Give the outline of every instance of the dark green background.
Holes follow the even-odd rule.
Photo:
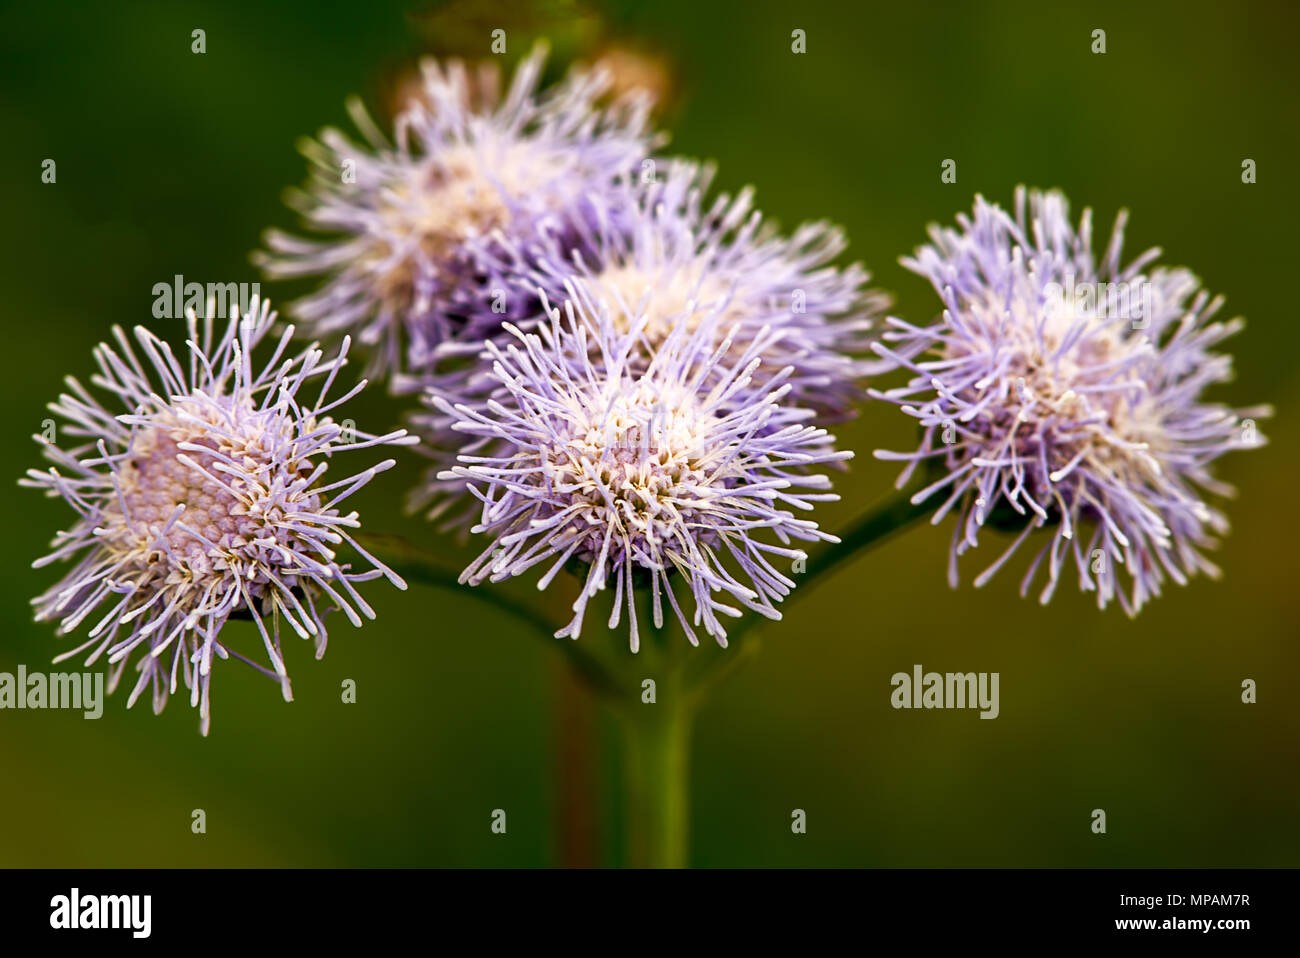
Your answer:
[[[1190,265],[1249,325],[1233,344],[1239,376],[1220,397],[1277,406],[1268,448],[1223,461],[1221,475],[1241,489],[1220,561],[1227,579],[1175,588],[1131,622],[1064,587],[1048,609],[1017,597],[1011,568],[984,590],[945,586],[947,528],[923,528],[844,569],[762,634],[763,650],[700,713],[693,763],[694,865],[1295,865],[1300,862],[1297,769],[1297,467],[1297,123],[1296,16],[1279,4],[777,4],[674,1],[589,8],[458,5],[430,18],[387,3],[25,3],[0,13],[3,348],[3,471],[13,479],[40,462],[35,433],[65,374],[89,375],[91,347],[115,324],[151,323],[152,285],[179,273],[199,281],[255,281],[247,256],[265,225],[293,226],[280,194],[305,173],[295,138],[346,120],[343,98],[357,92],[376,105],[399,71],[428,49],[484,55],[491,28],[507,28],[512,60],[540,32],[564,55],[612,36],[641,41],[664,56],[680,87],[667,117],[679,152],[719,160],[724,188],[755,184],[762,207],[786,224],[829,216],[848,227],[853,251],[897,297],[896,313],[921,321],[937,306],[929,287],[896,264],[935,219],[947,222],[979,192],[1007,204],[1016,183],[1063,187],[1076,206],[1094,205],[1101,234],[1122,204],[1131,208],[1130,252],[1163,244],[1167,263]],[[0,865],[543,865],[555,859],[555,654],[484,603],[416,587],[405,596],[378,584],[368,591],[380,619],[360,632],[333,618],[331,645],[322,663],[299,641],[288,650],[297,699],[291,706],[252,670],[224,667],[214,683],[214,732],[205,740],[183,698],[158,717],[115,696],[98,723],[67,712],[0,712]],[[56,575],[28,567],[72,513],[62,504],[11,486],[0,575],[0,671],[44,668],[65,643],[31,621],[28,601]],[[840,432],[859,456],[822,519],[833,529],[889,489],[896,471],[869,451],[911,443],[911,421],[882,404]],[[1001,672],[1001,718],[979,722],[974,712],[891,710],[889,675],[912,667]],[[369,528],[432,535],[399,509],[416,465],[382,476],[357,502]],[[353,410],[372,429],[395,423],[400,409],[376,391]],[[808,811],[808,835],[791,835],[790,809]],[[491,835],[489,813],[508,810],[509,834]],[[1240,704],[1242,679],[1258,681],[1259,704]],[[612,832],[611,790],[603,790],[600,831]],[[342,679],[358,681],[358,704],[339,703]],[[1089,812],[1107,810],[1108,834],[1091,834]],[[190,811],[204,808],[208,835],[190,834]],[[942,159],[957,159],[957,184],[939,182]],[[789,52],[793,28],[807,30],[807,55]],[[1241,161],[1258,161],[1258,184],[1241,184]],[[193,28],[207,30],[207,54],[190,54]],[[1108,53],[1090,53],[1092,29],[1107,30]],[[44,158],[58,161],[56,185],[39,182]],[[600,770],[615,756],[605,728]]]

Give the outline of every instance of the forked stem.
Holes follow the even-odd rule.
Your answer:
[[[622,732],[625,851],[627,865],[644,868],[676,868],[688,865],[690,743],[694,708],[708,690],[731,674],[752,652],[757,639],[744,637],[763,618],[747,614],[730,630],[726,657],[702,659],[703,649],[691,653],[678,629],[665,622],[665,629],[653,629],[647,595],[641,598],[641,653],[604,656],[576,641],[556,640],[547,613],[497,591],[480,591],[460,584],[457,572],[398,536],[370,535],[362,537],[363,545],[400,574],[421,583],[464,592],[508,614],[551,642],[557,642],[581,677],[615,707]],[[806,594],[842,563],[885,542],[931,510],[924,505],[913,505],[908,494],[903,493],[877,504],[855,520],[839,540],[808,559],[809,578],[787,599],[787,604]],[[644,684],[647,677],[654,680],[652,696]]]

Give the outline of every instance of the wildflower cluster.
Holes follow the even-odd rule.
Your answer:
[[[50,464],[21,481],[69,504],[75,517],[37,566],[68,560],[72,570],[34,602],[37,618],[86,636],[63,656],[106,657],[113,688],[129,665],[137,672],[128,705],[149,689],[157,711],[183,683],[207,733],[214,663],[233,656],[270,676],[290,699],[284,628],[326,651],[326,613],[339,610],[355,625],[374,614],[357,585],[379,577],[406,584],[358,539],[359,516],[343,504],[395,460],[373,461],[339,479],[327,474],[336,454],[413,443],[434,463],[410,495],[414,508],[482,546],[459,578],[471,587],[535,574],[538,587],[567,589],[574,614],[555,634],[578,639],[594,598],[612,592],[608,622],[637,652],[647,616],[656,630],[674,619],[693,645],[701,633],[726,646],[728,623],[746,615],[778,619],[807,544],[839,541],[813,518],[818,504],[834,499],[830,475],[853,456],[827,431],[872,396],[917,422],[919,449],[875,455],[906,462],[899,487],[919,476],[912,503],[935,502],[933,521],[955,515],[949,575],[991,528],[1011,542],[974,582],[981,586],[1038,532],[1042,539],[1023,579],[1022,594],[1043,574],[1045,603],[1072,564],[1080,588],[1136,614],[1167,583],[1219,572],[1206,556],[1228,523],[1207,497],[1231,492],[1211,472],[1222,453],[1262,443],[1255,421],[1270,410],[1222,406],[1204,393],[1231,376],[1231,358],[1214,350],[1242,324],[1214,320],[1221,305],[1188,270],[1155,267],[1156,249],[1122,265],[1123,215],[1100,261],[1093,257],[1090,212],[1073,226],[1063,195],[1018,190],[1012,214],[984,201],[902,263],[934,284],[943,307],[923,325],[881,316],[889,304],[860,265],[841,265],[845,234],[821,220],[784,233],[755,208],[753,192],[715,193],[712,166],[662,155],[648,94],[614,90],[603,71],[578,69],[547,87],[540,46],[504,85],[496,67],[426,61],[419,89],[396,117],[390,139],[356,102],[351,107],[364,143],[328,129],[304,148],[314,171],[293,199],[311,239],[271,230],[255,259],[271,279],[313,278],[316,288],[288,307],[310,344],[295,354],[293,336],[263,301],[225,317],[190,313],[184,350],[143,328],[96,348],[92,390],[73,378],[53,408],[72,444],[41,441]],[[366,382],[328,398],[356,342],[390,394],[406,402],[411,432],[361,433],[339,410]],[[910,378],[889,389],[868,382],[897,370]]]

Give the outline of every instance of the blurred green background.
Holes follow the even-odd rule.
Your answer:
[[[1188,264],[1249,323],[1234,343],[1238,374],[1221,399],[1277,406],[1265,450],[1224,460],[1220,474],[1241,489],[1220,561],[1227,578],[1172,590],[1131,622],[1064,587],[1048,609],[1018,598],[1011,569],[982,591],[944,583],[948,527],[924,527],[843,569],[762,633],[762,650],[699,714],[693,759],[692,862],[699,866],[1300,865],[1297,504],[1300,323],[1296,317],[1298,88],[1295,11],[1270,3],[882,5],[662,2],[419,5],[300,2],[247,5],[216,3],[9,4],[0,15],[4,332],[0,449],[11,480],[42,461],[32,440],[65,374],[89,375],[91,347],[115,324],[151,323],[152,286],[180,273],[195,281],[257,281],[246,257],[267,225],[296,225],[280,196],[306,172],[294,140],[345,120],[343,98],[359,92],[381,117],[397,81],[422,52],[486,55],[491,29],[506,28],[511,61],[544,34],[562,60],[618,43],[648,53],[673,80],[665,117],[677,152],[719,161],[724,189],[755,183],[761,205],[785,224],[829,216],[848,227],[852,251],[897,298],[895,313],[921,321],[937,304],[928,287],[896,263],[924,238],[924,225],[968,209],[976,191],[1007,204],[1016,183],[1063,187],[1078,210],[1092,204],[1103,234],[1121,204],[1130,207],[1129,252],[1161,244],[1168,264]],[[204,740],[183,697],[159,717],[114,695],[97,723],[70,712],[0,711],[0,866],[539,866],[560,860],[556,763],[564,684],[555,653],[483,603],[414,586],[406,596],[377,584],[367,592],[380,618],[359,632],[334,616],[328,656],[316,663],[306,642],[288,648],[296,702],[247,668],[224,667],[214,683],[214,731]],[[63,504],[11,486],[0,581],[0,671],[44,669],[67,644],[31,621],[28,601],[57,574],[28,566],[72,514]],[[859,455],[821,519],[834,530],[890,488],[897,471],[869,450],[909,446],[912,422],[881,404],[839,433]],[[973,711],[892,711],[889,676],[912,667],[1001,672],[1001,717],[981,722]],[[368,528],[433,538],[399,506],[420,465],[410,460],[357,499]],[[600,787],[591,803],[591,829],[616,862],[614,789]],[[396,423],[400,407],[374,390],[352,412],[372,429]],[[617,763],[607,715],[595,724],[596,774]],[[508,835],[489,832],[492,809],[508,810]],[[791,809],[807,810],[808,834],[791,835]],[[1240,703],[1242,679],[1258,681],[1258,705]],[[1108,834],[1090,833],[1091,809],[1107,810]],[[207,835],[190,834],[193,808],[207,811]],[[339,702],[343,679],[357,680],[358,704]],[[939,182],[943,159],[957,159],[957,184]],[[42,159],[57,160],[57,184],[40,183]],[[807,31],[807,54],[790,53],[792,29]],[[1092,30],[1107,30],[1107,53],[1090,53]],[[1258,162],[1258,183],[1240,182],[1245,157]],[[190,53],[193,29],[206,30],[207,54]]]

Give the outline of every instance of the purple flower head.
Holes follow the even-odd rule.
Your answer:
[[[255,298],[241,321],[235,308],[223,332],[217,329],[211,300],[202,322],[189,312],[188,361],[182,362],[165,342],[141,327],[134,331],[144,363],[120,327],[114,329],[116,347],[103,343],[94,351],[98,372],[90,382],[123,403],[126,413],[112,413],[73,377],[53,409],[80,443],[67,449],[43,442],[50,469],[30,471],[21,483],[65,500],[78,514],[71,528],[58,534],[37,567],[69,559],[76,565],[59,583],[34,601],[37,621],[59,620],[59,634],[71,633],[93,614],[87,640],[55,661],[88,651],[87,666],[107,653],[110,690],[116,687],[130,655],[138,650],[137,679],[128,706],[150,685],[156,712],[183,679],[206,735],[210,722],[209,689],[213,657],[241,659],[279,682],[286,700],[292,698],[280,644],[280,623],[314,642],[318,659],[326,648],[325,612],[340,608],[355,626],[374,614],[354,585],[384,575],[401,589],[406,583],[359,547],[348,530],[359,526],[356,512],[339,512],[341,502],[395,462],[390,459],[334,482],[324,478],[334,454],[381,444],[414,442],[401,431],[378,437],[356,431],[350,420],[335,421],[330,414],[362,388],[364,382],[331,402],[325,398],[345,360],[349,341],[328,361],[314,344],[293,358],[285,358],[293,327],[284,330],[266,366],[254,367],[250,354],[274,323],[276,314]],[[224,642],[220,634],[230,618],[251,618],[260,633],[270,668],[247,659],[244,634]],[[373,568],[357,572],[335,552],[341,544],[355,549]]]
[[[1203,554],[1227,528],[1226,518],[1203,500],[1203,490],[1222,495],[1233,491],[1211,476],[1211,463],[1226,451],[1262,444],[1252,417],[1268,416],[1269,408],[1233,409],[1201,399],[1206,388],[1231,377],[1231,358],[1211,350],[1242,327],[1242,321],[1210,322],[1223,302],[1200,289],[1199,280],[1186,269],[1148,268],[1161,252],[1154,248],[1121,268],[1122,212],[1101,262],[1093,261],[1090,211],[1085,210],[1077,230],[1069,223],[1067,202],[1059,192],[1033,193],[1017,189],[1014,217],[977,196],[973,219],[958,216],[958,229],[931,227],[931,241],[903,264],[931,281],[946,307],[938,321],[921,328],[894,319],[885,339],[899,344],[898,351],[877,347],[914,373],[906,387],[871,394],[895,402],[922,427],[921,448],[913,453],[876,452],[878,458],[907,460],[900,486],[924,463],[933,481],[912,498],[915,503],[936,497],[935,523],[951,511],[957,514],[948,578],[955,586],[957,557],[976,546],[984,525],[1016,531],[1011,546],[974,581],[982,586],[1038,528],[1052,527],[1020,584],[1023,596],[1045,566],[1047,579],[1039,600],[1047,603],[1071,559],[1082,591],[1095,591],[1101,608],[1115,598],[1130,616],[1160,592],[1166,577],[1181,585],[1199,571],[1215,576],[1219,571]],[[1119,568],[1126,568],[1132,590],[1119,588]]]
[[[462,454],[443,479],[467,486],[483,507],[473,531],[491,537],[491,544],[461,575],[464,582],[502,581],[539,565],[544,589],[567,564],[581,563],[583,579],[571,622],[556,635],[578,637],[588,601],[612,581],[616,592],[609,627],[617,628],[626,604],[633,652],[640,647],[634,590],[649,590],[654,626],[662,627],[665,600],[696,644],[695,625],[725,645],[726,634],[718,615],[740,616],[742,607],[777,620],[776,605],[795,584],[776,564],[804,557],[791,541],[835,540],[812,521],[793,515],[834,497],[827,476],[807,472],[810,466],[848,459],[851,453],[833,451],[833,437],[806,422],[812,413],[787,405],[790,369],[767,374],[760,389],[753,385],[779,331],[755,330],[738,350],[731,335],[717,335],[717,317],[672,329],[647,364],[638,352],[651,319],[643,315],[629,328],[622,328],[611,309],[592,310],[588,301],[577,296],[529,333],[510,326],[513,342],[488,344],[495,374],[507,393],[482,409],[436,400],[461,433],[491,441],[489,455]]]
[[[609,79],[602,73],[574,72],[557,87],[537,92],[546,52],[540,44],[518,67],[503,98],[496,66],[486,64],[472,77],[461,62],[423,61],[423,92],[397,117],[392,147],[356,100],[348,105],[367,142],[359,145],[331,128],[304,150],[315,168],[308,188],[293,199],[310,229],[335,235],[331,240],[309,241],[272,230],[266,235],[270,252],[254,256],[270,277],[324,276],[322,288],[290,307],[312,336],[349,332],[372,351],[372,369],[418,373],[468,342],[471,354],[507,320],[524,315],[500,310],[507,278],[495,274],[475,253],[493,232],[516,240],[546,233],[567,244],[595,198],[619,179],[634,174],[660,141],[647,132],[649,101],[635,94],[604,105]],[[517,311],[533,308],[515,296]]]
[[[789,366],[790,401],[816,409],[823,420],[838,421],[851,417],[853,403],[860,397],[861,379],[883,365],[869,354],[872,318],[888,306],[888,296],[864,287],[870,276],[859,263],[840,269],[830,264],[848,245],[842,230],[827,222],[805,223],[785,237],[753,207],[753,189],[746,188],[733,198],[724,193],[705,203],[714,168],[685,161],[669,161],[658,182],[623,184],[606,198],[607,208],[575,248],[562,245],[555,236],[542,236],[528,248],[513,248],[514,259],[502,265],[526,292],[540,286],[553,302],[563,302],[570,278],[580,278],[589,295],[608,309],[614,325],[624,331],[644,318],[640,356],[643,366],[678,324],[699,325],[707,315],[720,314],[717,328],[734,335],[733,348],[740,351],[767,326],[781,331],[762,369],[777,371]]]
[[[889,302],[884,295],[864,288],[869,275],[859,264],[841,270],[829,264],[846,246],[842,231],[826,223],[804,224],[790,238],[779,235],[752,206],[752,190],[704,203],[713,169],[682,161],[669,161],[656,182],[625,184],[609,194],[576,245],[566,245],[551,235],[516,244],[501,237],[496,269],[516,277],[513,294],[536,302],[538,289],[554,304],[575,298],[580,313],[604,316],[617,335],[625,336],[636,327],[626,360],[629,375],[646,371],[664,342],[677,330],[708,326],[715,342],[696,351],[706,357],[724,336],[730,337],[731,359],[742,356],[756,340],[763,343],[762,363],[753,370],[753,389],[779,373],[791,404],[813,410],[822,423],[849,418],[864,376],[888,365],[869,355],[871,320]],[[502,400],[508,391],[485,358],[472,366],[453,367],[425,378],[426,397],[433,410],[413,418],[414,426],[434,452],[449,458],[464,442],[452,430],[458,418],[442,411],[457,404],[480,407],[490,395]],[[458,490],[434,477],[412,497],[416,507],[435,500],[434,515],[446,510]],[[712,377],[728,375],[729,364],[714,366]],[[541,315],[516,325],[527,332]]]

